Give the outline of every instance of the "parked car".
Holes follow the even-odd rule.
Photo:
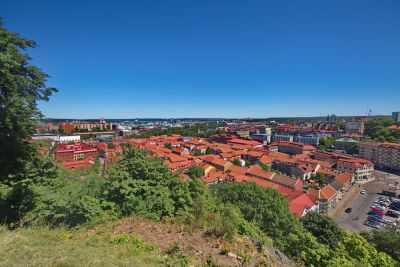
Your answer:
[[[384,221],[383,219],[383,223],[387,225],[394,226],[396,226],[396,223],[390,220],[385,219]]]
[[[363,190],[359,193],[364,194],[366,193],[366,190]]]
[[[371,211],[374,211],[381,212],[381,209],[376,207],[374,208],[372,208]]]
[[[400,211],[400,205],[389,205],[389,209],[396,210],[396,211]]]
[[[395,218],[400,218],[400,212],[392,210],[388,210],[385,215]]]
[[[352,208],[346,208],[345,211],[346,213],[350,213],[352,210]]]
[[[365,221],[364,224],[371,227],[378,229],[380,229],[381,225],[380,223],[374,223],[369,221]]]
[[[367,219],[367,220],[375,222],[383,222],[383,219],[385,218],[381,217],[368,216]]]
[[[372,209],[368,214],[377,214],[383,216],[384,214],[384,212],[380,210],[376,209]]]

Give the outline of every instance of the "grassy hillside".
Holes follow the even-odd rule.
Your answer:
[[[190,230],[186,226],[172,222],[155,222],[148,219],[137,217],[130,217],[99,225],[93,228],[84,230],[66,230],[59,228],[19,228],[15,230],[9,230],[4,227],[0,228],[0,266],[152,266],[270,266],[295,266],[285,255],[267,245],[260,251],[252,241],[246,237],[237,236],[234,242],[228,242],[221,239],[212,237],[202,230]]]
[[[96,234],[92,234],[86,231],[68,231],[59,229],[33,228],[21,228],[14,231],[10,231],[2,228],[0,234],[0,266],[160,266],[172,264],[174,259],[161,256],[155,247],[145,243],[134,235],[114,234],[110,233]]]

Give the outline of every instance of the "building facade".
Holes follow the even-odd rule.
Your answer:
[[[360,143],[360,157],[371,161],[375,163],[379,168],[383,168],[398,171],[400,171],[400,144],[394,143],[365,142]]]
[[[335,150],[340,151],[346,151],[346,152],[351,149],[357,146],[357,141],[351,138],[340,138],[335,141]]]
[[[372,162],[362,159],[339,159],[337,162],[337,170],[343,172],[347,172],[354,173],[357,180],[368,179],[372,178],[372,172],[374,169],[374,165]]]
[[[396,112],[392,112],[392,117],[395,122],[400,122],[400,111]]]
[[[311,135],[312,134],[308,135],[300,136],[295,136],[293,140],[296,142],[300,143],[314,146],[318,146],[319,145],[320,137],[315,135]]]
[[[365,127],[364,126],[364,122],[360,121],[356,121],[354,122],[348,122],[346,123],[346,127],[345,129],[347,134],[357,134],[362,135],[364,132]]]
[[[59,160],[63,162],[66,161],[75,161],[85,159],[89,157],[94,158],[98,156],[98,152],[97,148],[84,144],[59,144],[55,150],[54,154],[56,160]]]
[[[293,136],[291,135],[275,134],[274,134],[272,139],[274,142],[281,141],[293,142]]]

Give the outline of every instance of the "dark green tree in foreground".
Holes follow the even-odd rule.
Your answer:
[[[37,102],[42,100],[47,101],[53,92],[57,91],[55,88],[47,87],[46,82],[49,76],[37,67],[30,64],[31,57],[23,51],[29,48],[34,48],[37,46],[34,41],[22,38],[16,33],[7,31],[3,26],[0,18],[0,178],[2,182],[10,175],[18,174],[23,170],[31,159],[35,157],[35,151],[28,141],[34,132],[36,123],[36,119],[42,116],[37,106]]]
[[[339,242],[343,240],[343,232],[333,220],[327,216],[325,216],[315,212],[311,212],[302,217],[301,221],[304,227],[307,230],[316,237],[319,242],[328,246],[332,249],[336,247]]]

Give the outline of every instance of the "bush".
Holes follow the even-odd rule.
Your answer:
[[[319,242],[328,246],[333,250],[343,238],[343,231],[339,227],[330,217],[322,215],[318,213],[314,212],[310,212],[303,217],[301,221],[305,229],[309,231],[312,235],[316,237]]]
[[[105,196],[108,201],[115,203],[120,211],[122,215],[138,215],[160,220],[163,216],[174,216],[181,210],[188,210],[193,204],[187,183],[181,180],[177,174],[169,172],[167,168],[161,160],[152,157],[148,152],[128,147],[124,149],[124,155],[123,159],[115,163],[109,170],[109,178],[106,184]]]

